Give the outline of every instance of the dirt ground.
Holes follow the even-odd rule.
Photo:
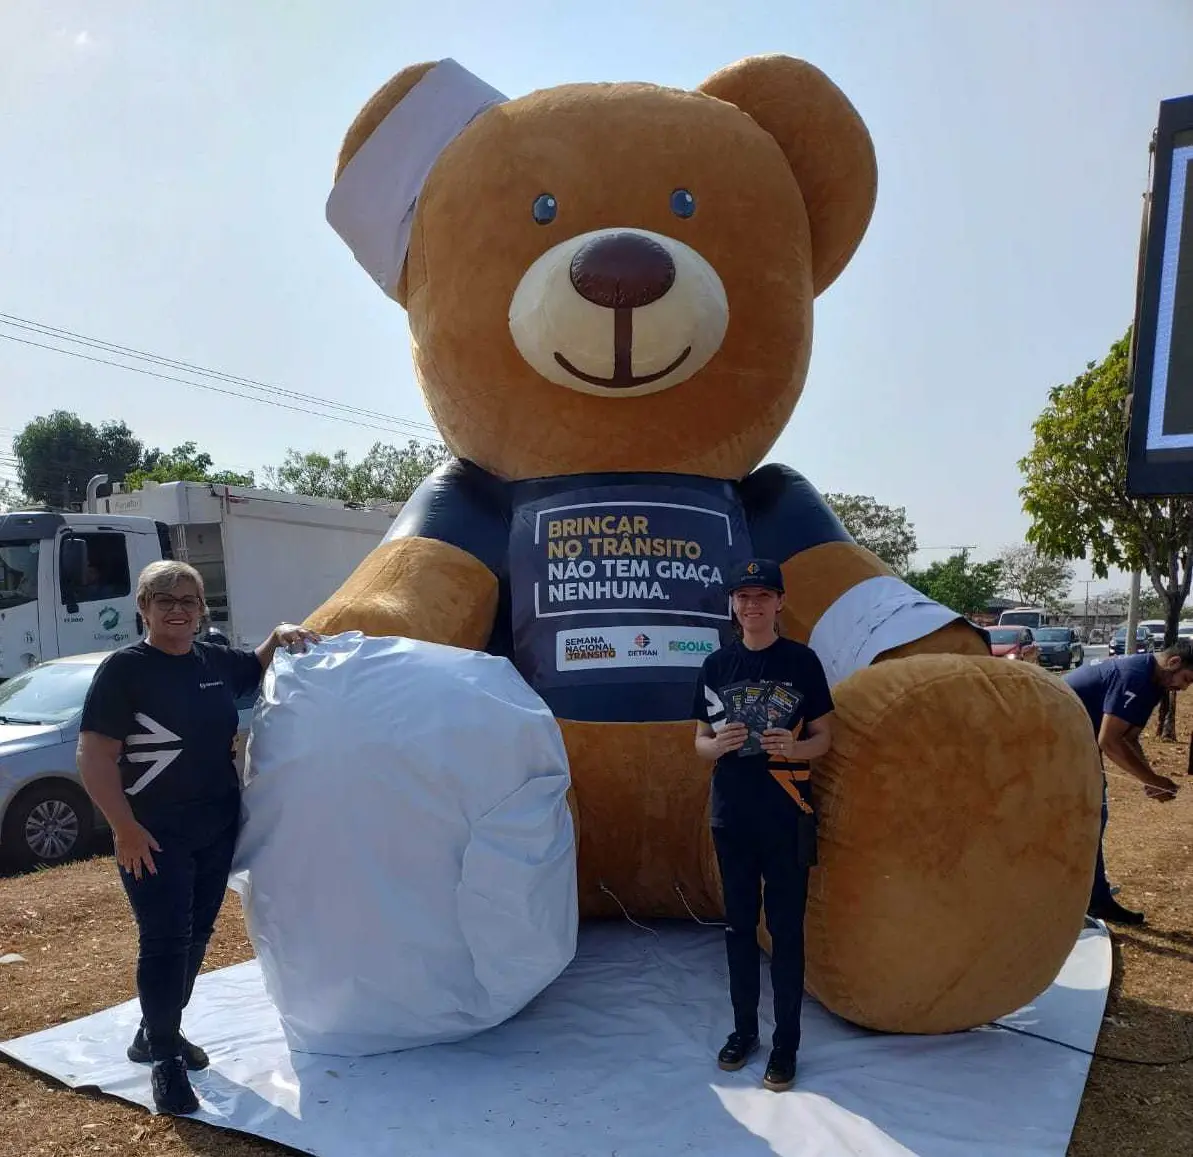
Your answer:
[[[1189,1157],[1193,1150],[1193,1021],[1193,780],[1184,775],[1193,704],[1183,695],[1178,744],[1162,744],[1149,735],[1144,741],[1157,768],[1173,776],[1184,789],[1175,801],[1162,805],[1147,801],[1133,781],[1112,778],[1107,857],[1111,878],[1121,886],[1120,900],[1147,910],[1145,927],[1114,932],[1114,978],[1098,1050],[1114,1057],[1161,1063],[1145,1066],[1095,1058],[1070,1151],[1071,1157]],[[101,856],[86,862],[30,875],[0,879],[0,954],[19,953],[26,962],[0,967],[0,1041],[97,1011],[134,996],[135,934],[110,856]],[[0,1157],[77,1157],[111,1154],[265,1157],[290,1151],[190,1122],[152,1117],[143,1110],[101,1097],[69,1092],[0,1059]],[[211,970],[251,956],[237,899],[229,896],[205,967]]]

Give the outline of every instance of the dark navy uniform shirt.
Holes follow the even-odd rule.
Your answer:
[[[1077,693],[1088,713],[1095,732],[1099,733],[1104,715],[1112,715],[1140,728],[1145,726],[1164,693],[1154,680],[1156,661],[1153,655],[1142,654],[1119,657],[1099,664],[1083,666],[1065,676],[1066,683]]]
[[[799,715],[805,729],[800,738],[806,737],[808,724],[833,711],[833,703],[824,670],[814,651],[799,642],[781,637],[763,650],[753,651],[737,640],[707,657],[697,681],[693,705],[693,717],[715,727],[725,716],[722,690],[740,682],[776,681],[799,693],[803,698]],[[712,779],[712,826],[749,826],[777,822],[790,825],[799,809],[797,804],[770,772],[791,770],[806,766],[771,759],[766,753],[750,755],[726,754],[717,761]],[[797,784],[802,798],[810,805],[809,784],[805,781]]]
[[[98,668],[85,702],[80,729],[122,741],[123,748],[119,761],[123,785],[135,818],[152,832],[184,829],[192,834],[200,828],[222,829],[239,815],[239,788],[232,747],[239,723],[235,700],[259,687],[263,672],[257,654],[199,641],[184,655],[171,655],[143,642],[111,653]]]

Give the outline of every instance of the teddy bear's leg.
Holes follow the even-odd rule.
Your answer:
[[[369,554],[341,587],[305,621],[308,627],[326,635],[355,630],[370,636],[399,636],[481,650],[491,634],[498,597],[498,583],[489,569],[466,552],[445,542],[409,536],[384,543]]]
[[[808,644],[815,627],[829,609],[845,594],[860,583],[873,578],[894,577],[889,567],[868,550],[849,542],[830,542],[801,552],[784,562],[782,568],[787,595],[781,617],[784,634]],[[964,623],[954,620],[914,641],[886,651],[880,659],[924,653],[948,653],[987,655],[989,651],[980,635]]]
[[[1031,666],[987,657],[929,654],[884,662],[857,671],[835,687],[834,746],[812,775],[820,822],[819,866],[812,873],[807,925],[808,989],[828,1007],[853,1022],[882,1031],[933,1033],[970,1028],[1028,1004],[1051,983],[1070,952],[1084,920],[1099,836],[1101,773],[1095,739],[1083,707],[1063,682]]]
[[[695,723],[643,724],[584,723],[562,720],[580,826],[579,893],[581,917],[622,916],[619,900],[631,915],[641,918],[691,918],[684,901],[699,918],[716,919],[722,909],[709,823],[709,786],[712,766],[697,757],[694,750]]]

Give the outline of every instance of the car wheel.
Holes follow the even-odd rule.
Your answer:
[[[49,782],[32,786],[16,798],[10,806],[4,821],[3,838],[0,846],[8,859],[19,868],[57,865],[76,858],[90,846],[94,828],[94,813],[86,795],[69,783]]]

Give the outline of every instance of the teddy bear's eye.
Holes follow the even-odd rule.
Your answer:
[[[549,224],[556,218],[558,207],[555,197],[547,192],[538,196],[533,203],[532,212],[535,222],[541,225]]]
[[[691,217],[695,213],[696,203],[693,194],[685,188],[678,188],[671,193],[670,204],[672,212],[678,217],[686,219]]]

